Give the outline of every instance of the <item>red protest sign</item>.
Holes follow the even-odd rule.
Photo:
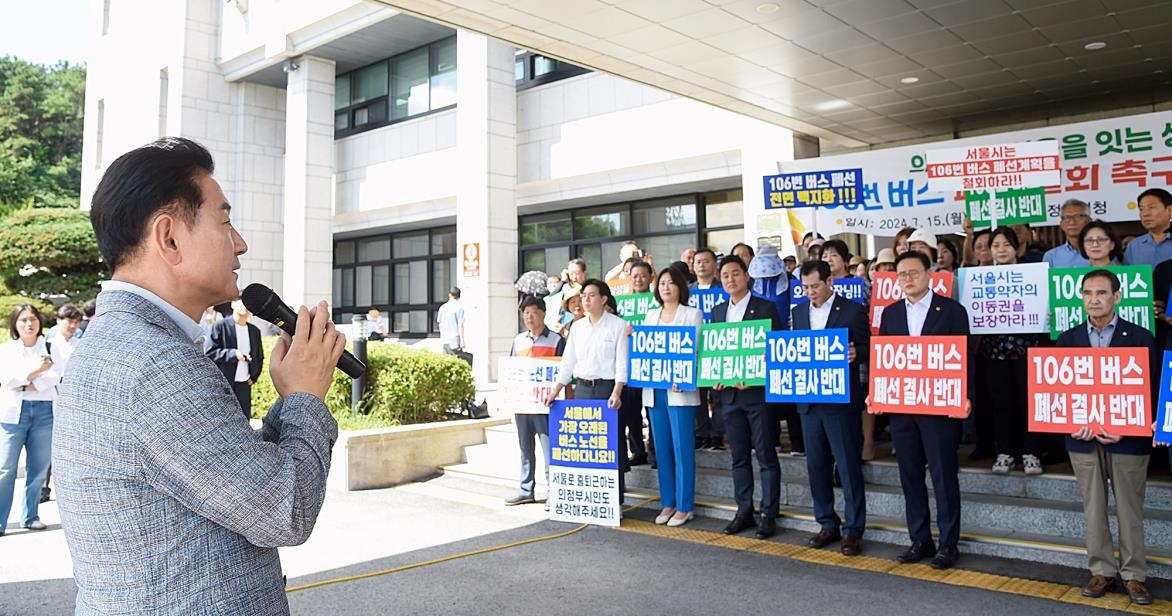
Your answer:
[[[967,336],[884,336],[872,338],[869,372],[870,378],[870,407],[873,412],[912,413],[964,417],[967,398]]]
[[[871,330],[873,335],[878,334],[882,312],[885,307],[906,298],[895,272],[876,272],[873,277],[870,313]],[[953,286],[953,273],[945,271],[932,272],[930,289],[935,293],[945,297],[950,297]]]
[[[1148,348],[1080,348],[1032,348],[1028,350],[1029,372],[1029,431],[1034,432],[1049,432],[1071,434],[1083,427],[1090,427],[1096,432],[1105,431],[1111,435],[1128,436],[1152,436],[1149,352]]]

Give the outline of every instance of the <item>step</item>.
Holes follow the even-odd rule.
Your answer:
[[[1009,533],[1025,528],[1045,529],[1047,535],[1085,537],[1085,522],[1080,501],[1070,502],[961,492],[961,528],[984,528]],[[869,484],[866,488],[867,514],[902,518],[905,512],[903,494],[899,487]],[[726,498],[734,493],[731,472],[706,468],[696,470],[696,497]],[[1172,545],[1172,512],[1152,510],[1145,512],[1145,541],[1151,547]],[[806,476],[782,474],[781,505],[812,509],[812,501]],[[658,490],[657,473],[648,467],[636,467],[627,477],[627,485],[633,488]],[[842,511],[841,489],[835,489],[837,511]],[[935,520],[934,495],[929,487],[930,505]],[[1111,522],[1114,533],[1116,520],[1112,516]]]
[[[989,468],[962,467],[958,475],[961,493],[994,495],[1080,503],[1082,495],[1072,474],[1052,472],[1037,476],[1027,476],[1018,471],[1005,475],[994,474]],[[863,474],[867,485],[883,485],[900,488],[898,464],[893,458],[863,463]],[[1172,483],[1161,480],[1149,480],[1146,487],[1145,509],[1172,511]],[[697,451],[697,469],[708,469],[728,471],[731,467],[730,454],[726,451]],[[783,475],[806,476],[806,458],[781,455],[779,462]]]

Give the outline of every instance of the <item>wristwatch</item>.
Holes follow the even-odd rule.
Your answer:
[[[23,392],[27,391],[27,389],[28,385],[23,385],[20,387],[20,391]]]

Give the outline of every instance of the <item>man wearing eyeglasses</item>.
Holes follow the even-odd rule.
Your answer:
[[[1047,251],[1043,257],[1043,261],[1053,268],[1089,267],[1090,263],[1080,252],[1079,237],[1082,230],[1090,221],[1089,206],[1083,201],[1076,199],[1068,199],[1063,204],[1060,210],[1060,227],[1066,237],[1066,242],[1061,245]]]
[[[891,413],[890,429],[897,456],[911,546],[896,558],[901,563],[913,563],[932,557],[930,564],[935,569],[950,569],[957,561],[960,530],[960,498],[957,449],[960,440],[962,420],[938,415]],[[954,300],[933,293],[930,288],[930,262],[927,256],[910,250],[896,258],[897,278],[907,299],[888,306],[882,313],[879,336],[926,336],[969,335],[969,321],[966,309]],[[925,483],[925,463],[929,470],[935,494],[940,541],[939,548],[933,543],[927,489]],[[967,413],[971,411],[973,361],[969,361]]]

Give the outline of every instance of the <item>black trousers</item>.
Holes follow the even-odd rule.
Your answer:
[[[1026,358],[1001,360],[986,360],[986,383],[995,383],[998,394],[991,404],[991,419],[997,454],[1012,455],[1019,464],[1023,454],[1032,454],[1040,457],[1045,446],[1045,434],[1028,433],[1028,362]]]
[[[732,461],[732,472],[738,517],[753,514],[754,479],[752,465],[752,457],[754,449],[760,468],[761,496],[760,511],[762,516],[772,519],[778,516],[780,497],[780,465],[774,448],[777,442],[780,425],[775,405],[737,400],[722,405],[724,424],[728,438]]]
[[[620,431],[626,433],[626,441],[631,458],[646,458],[653,450],[653,446],[649,452],[648,445],[643,436],[643,420],[642,389],[625,387],[621,397],[622,403],[619,410]]]
[[[241,382],[232,382],[232,388],[233,392],[236,396],[244,415],[246,419],[251,419],[251,384],[247,381]]]
[[[925,464],[930,474],[937,507],[937,521],[940,537],[940,545],[955,548],[959,542],[961,505],[959,488],[957,451],[962,421],[941,416],[910,414],[889,414],[893,443],[896,448],[901,485],[904,493],[906,516],[910,539],[932,544],[930,511],[925,476]]]
[[[615,380],[600,380],[591,385],[579,382],[574,388],[574,400],[608,400],[613,390]],[[623,504],[625,497],[625,473],[630,470],[627,449],[619,438],[617,442],[619,472],[618,473],[619,501]],[[622,429],[620,424],[620,435]]]

